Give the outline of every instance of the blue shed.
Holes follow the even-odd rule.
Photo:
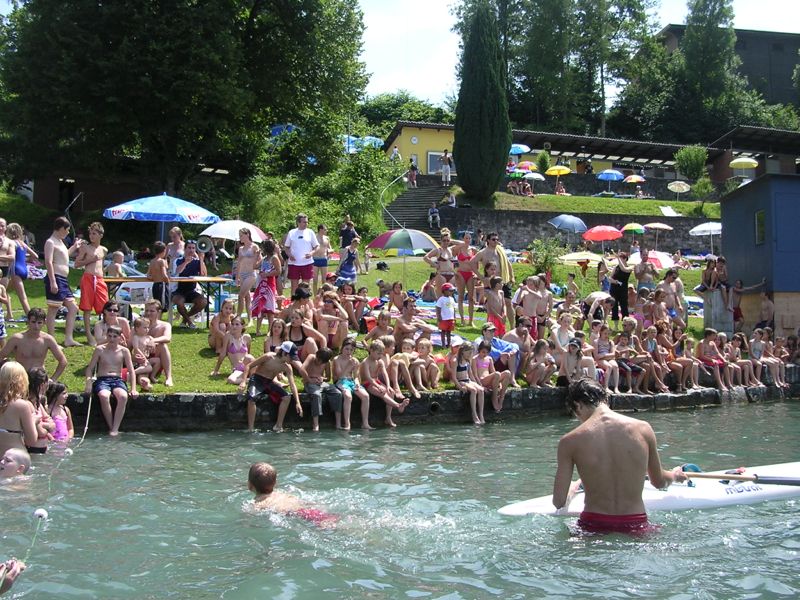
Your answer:
[[[776,333],[781,334],[795,333],[800,322],[800,175],[766,174],[736,189],[721,199],[722,231],[722,252],[727,259],[730,280],[742,279],[745,286],[755,284],[765,277],[767,289],[774,292]],[[760,301],[757,293],[745,295],[742,302],[746,325],[752,326],[758,315]]]

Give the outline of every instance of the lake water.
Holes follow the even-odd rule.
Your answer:
[[[485,426],[403,427],[396,431],[259,434],[228,432],[181,435],[124,433],[120,438],[90,437],[68,458],[59,449],[35,461],[35,474],[21,486],[0,485],[2,516],[0,558],[26,555],[38,526],[32,511],[41,506],[50,511],[30,551],[29,568],[14,590],[19,598],[41,598],[50,593],[63,598],[437,598],[761,598],[799,596],[800,502],[780,501],[724,509],[651,514],[652,520],[664,525],[659,533],[639,539],[618,535],[587,537],[573,533],[574,518],[511,518],[498,515],[495,510],[508,502],[551,493],[557,439],[577,422],[555,417],[539,421],[518,421]],[[707,470],[799,460],[800,456],[800,403],[789,402],[640,415],[655,426],[665,467],[692,461]],[[249,513],[246,477],[249,464],[266,459],[279,469],[279,485],[342,517],[335,530],[322,530],[300,519]]]

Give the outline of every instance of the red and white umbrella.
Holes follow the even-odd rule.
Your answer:
[[[623,233],[617,229],[610,226],[601,225],[590,228],[582,234],[583,239],[595,242],[600,241],[604,252],[604,242],[616,240],[623,237]]]
[[[675,264],[673,258],[668,253],[655,250],[650,250],[648,253],[648,257],[647,262],[654,265],[658,270],[674,268]],[[627,263],[633,265],[641,263],[641,254],[637,253],[632,256]]]

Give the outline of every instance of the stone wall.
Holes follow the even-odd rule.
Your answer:
[[[130,400],[122,426],[122,431],[202,431],[246,428],[246,405],[237,394],[172,394],[161,396],[143,394],[135,400]],[[611,396],[611,408],[622,411],[663,410],[786,399],[800,397],[800,367],[789,367],[786,378],[793,386],[786,392],[773,386],[748,388],[738,387],[724,393],[712,388],[690,391],[682,394],[632,395]],[[464,395],[456,391],[422,393],[422,398],[411,402],[403,414],[392,416],[399,426],[414,424],[471,423],[469,405]],[[487,421],[491,421],[559,415],[565,415],[564,404],[566,390],[562,388],[510,389],[506,395],[502,414],[493,413],[488,395],[485,414]],[[71,394],[67,402],[72,412],[76,435],[80,436],[89,414],[89,429],[98,432],[107,432],[98,401]],[[275,421],[278,406],[268,401],[259,404],[256,425],[260,430],[271,428]],[[299,418],[291,407],[285,419],[286,427],[296,429],[301,427],[310,429],[310,406],[301,396],[305,417]],[[370,406],[370,422],[373,427],[383,427],[385,412],[383,402],[373,399]],[[352,428],[361,427],[359,399],[355,398],[352,407]],[[333,416],[325,405],[320,428],[333,429]],[[704,377],[700,379],[704,385],[714,385],[710,378]],[[765,368],[764,382],[772,383]]]
[[[559,231],[546,222],[561,213],[530,211],[518,211],[464,208],[451,208],[443,207],[440,211],[442,224],[455,232],[467,229],[474,231],[480,229],[484,232],[497,231],[505,247],[517,250],[525,249],[534,239],[548,238],[559,234],[566,244],[568,236],[571,246],[581,242],[580,236]],[[633,215],[612,215],[571,213],[581,218],[589,228],[599,225],[609,225],[619,228],[630,222],[636,222],[643,224],[650,222],[662,222],[673,227],[674,231],[660,231],[658,237],[658,249],[673,252],[678,249],[688,249],[694,252],[706,252],[710,250],[709,236],[697,237],[688,235],[689,230],[701,223],[708,222],[707,218],[673,217]],[[629,249],[632,237],[627,233],[623,238],[615,242],[606,242],[605,248]],[[643,236],[636,236],[645,247],[653,248],[655,244],[655,232],[648,232]],[[609,199],[608,202],[625,202],[625,199]],[[719,252],[719,239],[716,235],[715,248]],[[601,245],[597,243],[596,250],[600,250]]]

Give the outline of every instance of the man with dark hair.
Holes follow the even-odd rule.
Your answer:
[[[43,368],[48,351],[50,351],[58,364],[52,375],[52,380],[57,380],[64,371],[67,365],[67,360],[61,348],[52,336],[41,331],[45,321],[45,312],[40,308],[32,308],[28,313],[27,318],[28,328],[23,332],[13,335],[5,346],[0,351],[0,362],[11,356],[27,370],[39,367]]]
[[[198,286],[195,281],[189,282],[179,282],[175,291],[172,296],[172,300],[182,318],[182,326],[194,329],[195,327],[193,320],[194,316],[202,311],[207,306],[207,300],[203,294],[197,290]],[[187,240],[184,247],[184,256],[177,259],[176,264],[177,277],[206,277],[207,273],[203,255],[197,254],[197,246],[195,240]],[[191,304],[191,309],[187,310],[186,304]]]
[[[654,487],[663,488],[675,481],[685,481],[688,477],[678,468],[670,472],[663,469],[659,458],[655,433],[649,423],[618,414],[608,406],[606,390],[594,380],[584,378],[570,384],[567,397],[567,407],[582,423],[561,438],[557,453],[557,468],[553,492],[553,504],[559,509],[568,506],[581,483],[585,494],[584,509],[577,524],[591,533],[647,531],[648,524],[642,494],[646,474]],[[580,480],[571,485],[573,467],[577,467]]]
[[[64,216],[56,218],[53,227],[53,232],[44,245],[44,261],[47,274],[45,281],[45,288],[48,311],[46,320],[48,333],[53,337],[55,326],[55,319],[59,308],[63,305],[67,309],[64,347],[80,346],[73,338],[74,325],[78,311],[68,280],[69,268],[69,258],[75,254],[82,244],[82,240],[77,239],[69,249],[64,242],[70,230],[70,223]]]

